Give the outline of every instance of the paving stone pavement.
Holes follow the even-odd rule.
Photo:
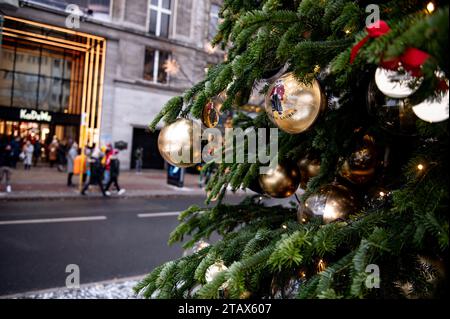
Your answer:
[[[18,168],[12,170],[12,193],[5,193],[5,185],[0,185],[0,200],[52,199],[77,198],[81,198],[78,187],[79,177],[73,176],[74,187],[67,187],[67,173],[63,172],[58,172],[56,168],[42,167],[33,167],[30,171],[25,171],[22,167],[18,166]],[[148,197],[171,196],[182,196],[205,195],[204,189],[199,186],[199,174],[185,174],[185,178],[184,187],[180,188],[172,185],[167,184],[167,175],[165,170],[143,170],[140,174],[133,171],[122,171],[119,177],[119,185],[127,191],[120,197]],[[82,198],[97,198],[102,196],[98,187],[91,185],[88,195]],[[112,186],[112,197],[119,197]]]
[[[142,299],[142,297],[134,293],[133,288],[139,281],[142,277],[138,278],[126,279],[80,285],[80,288],[61,288],[49,289],[41,291],[31,292],[2,297],[2,298],[13,299]]]

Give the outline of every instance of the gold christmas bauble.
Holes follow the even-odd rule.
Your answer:
[[[342,177],[354,184],[364,184],[372,180],[375,175],[376,168],[377,162],[375,145],[372,137],[365,135],[363,138],[363,140],[350,155],[342,164],[339,173]]]
[[[288,197],[294,194],[298,188],[300,181],[300,172],[298,167],[295,162],[287,161],[282,163],[278,163],[274,169],[270,168],[266,174],[261,174],[259,177],[259,182],[260,186],[264,193],[272,197],[279,198],[283,198]]]
[[[282,130],[288,133],[293,134],[300,133],[310,128],[316,120],[321,112],[326,107],[326,99],[317,80],[314,79],[310,85],[306,85],[296,80],[292,72],[282,76],[269,86],[265,99],[265,108],[270,120]]]
[[[300,159],[297,163],[300,170],[301,180],[300,187],[305,188],[310,178],[314,177],[318,175],[320,171],[320,160],[317,158],[312,157],[308,155],[305,157]]]
[[[358,206],[356,197],[345,187],[339,184],[333,183],[320,188],[319,191],[311,195],[300,205],[297,216],[300,223],[306,223],[313,217],[317,217],[321,218],[325,224],[335,221],[342,220],[346,220],[350,214],[355,212]]]
[[[223,92],[216,97],[212,99],[209,99],[207,103],[205,105],[202,112],[202,123],[208,128],[212,128],[216,127],[219,123],[220,117],[220,111],[224,102],[226,98],[226,94]]]
[[[196,134],[201,134],[201,129],[199,124],[188,119],[180,118],[173,123],[166,126],[160,132],[158,139],[158,148],[161,155],[166,161],[175,166],[180,167],[189,167],[193,166],[200,161],[201,155],[201,145],[196,145],[195,140],[197,139]]]

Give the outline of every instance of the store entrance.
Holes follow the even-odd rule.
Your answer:
[[[9,139],[18,137],[22,140],[38,141],[44,144],[49,144],[54,136],[60,141],[66,141],[70,142],[78,140],[79,130],[79,126],[61,125],[57,125],[45,123],[31,122],[7,121],[0,119],[0,135]]]
[[[20,150],[27,141],[30,141],[34,146],[39,145],[41,152],[38,152],[39,156],[38,163],[47,162],[48,152],[48,148],[55,136],[61,145],[69,145],[74,141],[78,141],[79,133],[79,126],[71,125],[58,125],[46,123],[32,122],[14,121],[0,120],[0,138],[3,140],[10,141],[14,140],[19,144]]]
[[[160,154],[157,146],[157,142],[159,131],[154,132],[150,132],[142,128],[133,128],[133,139],[131,157],[131,169],[134,169],[136,164],[135,157],[135,152],[138,147],[143,147],[143,165],[142,167],[146,169],[150,168],[155,169],[164,169],[164,161]]]

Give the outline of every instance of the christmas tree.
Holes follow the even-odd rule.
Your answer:
[[[179,215],[180,223],[170,235],[169,244],[189,239],[183,246],[188,249],[218,232],[222,238],[214,244],[197,247],[193,253],[157,267],[134,288],[148,298],[430,298],[444,296],[449,241],[448,204],[449,195],[448,144],[448,5],[438,1],[398,0],[389,2],[336,0],[225,0],[220,13],[221,23],[213,44],[226,51],[225,61],[210,68],[204,80],[168,102],[149,126],[153,130],[161,120],[178,132],[193,129],[182,118],[202,119],[206,127],[216,126],[214,115],[233,110],[233,127],[242,129],[277,128],[278,164],[261,175],[262,162],[237,161],[237,151],[250,153],[250,142],[235,147],[230,161],[209,160],[202,170],[217,168],[206,186],[208,196],[205,207],[191,206]],[[236,205],[225,204],[223,200],[226,192],[249,188],[259,192]],[[248,112],[249,99],[263,96],[265,109],[254,116]],[[290,197],[297,190],[291,205],[268,205],[267,198]],[[180,137],[168,130],[160,142],[160,150]],[[266,133],[267,146],[274,141]],[[214,151],[223,154],[223,147]]]

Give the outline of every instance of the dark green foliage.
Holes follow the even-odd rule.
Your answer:
[[[377,177],[370,185],[356,186],[347,184],[360,200],[360,210],[351,215],[347,221],[322,225],[317,218],[304,225],[297,222],[297,206],[264,206],[264,196],[249,197],[236,206],[221,203],[229,185],[233,191],[247,188],[258,179],[260,163],[221,163],[206,187],[208,194],[207,205],[214,198],[218,198],[215,206],[204,208],[192,206],[179,216],[180,223],[170,235],[169,244],[189,239],[183,246],[187,249],[200,239],[208,239],[214,232],[222,236],[221,240],[207,248],[154,269],[135,289],[146,297],[169,298],[238,298],[248,290],[256,298],[273,298],[272,279],[286,280],[303,270],[307,278],[295,295],[299,298],[375,298],[438,297],[448,291],[439,283],[439,270],[421,262],[422,257],[448,262],[449,234],[448,212],[449,193],[448,122],[431,124],[418,120],[416,134],[408,137],[392,134],[382,129],[366,110],[367,83],[379,61],[400,56],[408,46],[427,51],[431,57],[422,68],[424,80],[419,90],[411,97],[412,102],[440,94],[435,71],[442,70],[448,75],[448,7],[440,7],[431,15],[424,14],[424,1],[406,0],[385,2],[373,1],[380,4],[381,18],[389,24],[391,31],[382,37],[371,39],[362,47],[354,63],[349,62],[351,48],[366,35],[365,24],[366,12],[362,1],[338,0],[323,1],[313,0],[294,1],[272,0],[225,0],[220,14],[223,19],[213,43],[227,49],[228,60],[211,68],[204,81],[169,101],[150,125],[153,130],[161,119],[171,124],[178,115],[200,117],[205,102],[225,90],[228,95],[222,109],[239,109],[245,102],[254,83],[287,63],[300,81],[308,82],[329,66],[329,70],[321,84],[339,95],[340,108],[327,110],[309,131],[297,135],[279,134],[279,158],[296,161],[309,153],[317,154],[321,161],[320,174],[309,181],[302,200],[321,187],[336,179],[345,184],[337,173],[340,160],[348,155],[365,133],[374,136],[382,164],[377,167]],[[273,127],[264,112],[253,118],[240,113],[234,117],[234,127]],[[387,200],[379,207],[370,206],[366,199],[371,186],[383,186],[391,192]],[[380,268],[380,289],[371,289],[365,286],[370,274],[365,267],[374,263]],[[207,269],[219,259],[229,268],[209,283],[204,280]],[[325,270],[318,272],[317,263],[321,258],[326,264]]]

